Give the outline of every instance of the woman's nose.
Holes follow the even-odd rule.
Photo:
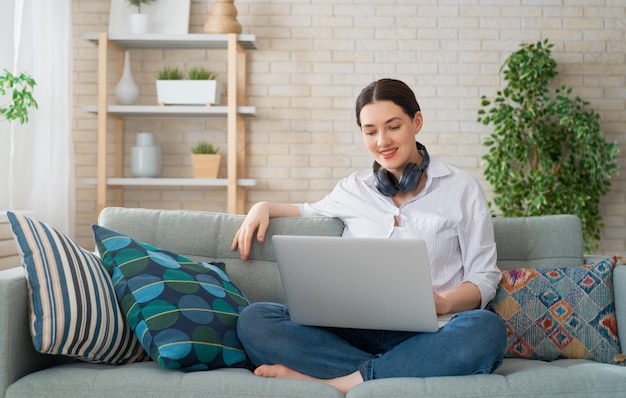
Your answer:
[[[377,143],[379,147],[384,147],[388,144],[389,140],[389,139],[388,135],[384,132],[381,131],[380,133],[379,131]]]

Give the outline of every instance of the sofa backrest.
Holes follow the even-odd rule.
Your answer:
[[[208,261],[223,261],[230,276],[252,301],[283,301],[282,288],[275,263],[271,240],[272,234],[323,235],[341,235],[344,226],[338,219],[322,217],[308,218],[273,218],[270,223],[264,244],[253,243],[252,251],[248,261],[241,262],[238,251],[230,251],[233,238],[245,216],[201,211],[174,210],[135,209],[111,207],[103,210],[99,218],[100,225],[128,235],[138,240],[197,260]],[[551,267],[578,266],[583,264],[583,245],[581,224],[578,218],[572,215],[552,215],[548,216],[493,219],[498,256],[498,266],[502,269],[526,267]]]
[[[161,210],[110,207],[103,209],[99,217],[99,225],[125,234],[141,242],[145,242],[157,247],[201,261],[224,261],[229,276],[251,301],[266,301],[283,302],[283,292],[271,244],[271,236],[275,234],[304,235],[342,235],[343,223],[337,219],[324,217],[304,218],[273,218],[270,222],[264,244],[253,243],[251,253],[247,261],[241,261],[238,251],[229,250],[233,239],[245,216],[200,211],[182,210]]]
[[[497,264],[500,269],[528,268],[576,267],[584,264],[584,246],[582,234],[582,226],[578,217],[574,215],[549,215],[545,216],[493,218],[495,236],[497,251]]]

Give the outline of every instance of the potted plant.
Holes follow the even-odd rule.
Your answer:
[[[36,84],[35,80],[29,75],[23,72],[16,76],[4,68],[4,72],[0,76],[0,120],[9,120],[7,121],[19,120],[21,124],[28,122],[28,116],[29,108],[33,108],[37,109],[38,105],[33,96],[33,90]]]
[[[159,72],[157,76],[157,102],[162,105],[168,104],[185,105],[218,105],[221,97],[221,84],[216,80],[217,74],[201,67],[194,67],[187,73],[188,79],[184,79],[184,74],[179,68],[173,67],[164,67]]]
[[[130,32],[134,34],[145,34],[150,32],[150,16],[146,14],[141,14],[141,5],[143,4],[147,5],[157,0],[128,0],[128,3],[132,6],[137,7],[137,13],[133,13],[129,15]]]
[[[192,148],[192,161],[195,178],[217,178],[219,174],[219,170],[221,161],[221,154],[219,154],[220,149],[210,143],[203,141],[201,141]]]
[[[597,247],[603,225],[599,208],[600,199],[611,190],[610,178],[618,172],[616,161],[618,150],[614,143],[606,142],[600,126],[600,116],[587,107],[589,103],[578,97],[571,98],[571,89],[564,86],[551,91],[549,84],[557,75],[557,63],[551,56],[552,44],[547,40],[533,44],[522,44],[520,49],[508,57],[502,68],[507,85],[502,91],[498,91],[494,101],[483,96],[478,121],[493,126],[493,132],[483,144],[490,149],[484,159],[486,167],[484,175],[494,188],[494,203],[504,216],[526,216],[552,214],[576,214],[582,222],[586,250],[591,251]]]

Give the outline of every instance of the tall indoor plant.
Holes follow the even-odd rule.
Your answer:
[[[484,144],[489,150],[484,159],[486,167],[483,173],[494,189],[494,203],[504,216],[526,216],[550,214],[576,214],[582,222],[586,251],[596,249],[603,225],[599,207],[600,199],[611,191],[610,177],[618,173],[616,161],[618,151],[615,144],[606,141],[601,129],[599,115],[587,107],[588,103],[579,97],[571,98],[572,89],[564,86],[553,90],[549,88],[550,82],[558,75],[556,62],[551,55],[552,44],[547,39],[533,44],[522,44],[520,49],[509,56],[502,67],[506,87],[492,100],[482,97],[482,108],[479,112],[478,121],[493,127],[493,132]]]

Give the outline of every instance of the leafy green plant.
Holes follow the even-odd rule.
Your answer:
[[[21,73],[16,76],[5,69],[0,77],[0,120],[5,119],[9,121],[19,120],[21,124],[28,122],[28,116],[29,108],[33,108],[37,109],[38,105],[33,95],[33,91],[36,84],[35,80],[29,75],[25,73]],[[6,99],[7,103],[3,103]]]
[[[498,93],[493,101],[482,95],[482,107],[479,111],[478,121],[493,126],[493,132],[484,144],[490,151],[483,158],[486,166],[484,175],[494,188],[494,203],[504,216],[526,216],[550,214],[576,214],[582,222],[586,250],[591,251],[598,247],[597,241],[601,238],[602,219],[599,208],[600,198],[610,192],[611,185],[610,177],[618,173],[616,161],[618,150],[615,144],[606,142],[601,129],[599,115],[588,109],[589,103],[578,97],[571,98],[572,89],[564,86],[552,91],[547,85],[558,75],[556,62],[551,56],[552,45],[547,39],[533,44],[521,44],[521,48],[509,56],[502,67],[506,87]]]
[[[128,3],[133,6],[137,7],[138,11],[138,13],[141,13],[141,5],[144,4],[149,4],[157,0],[128,0]]]
[[[213,146],[212,144],[205,141],[202,141],[198,143],[192,148],[192,153],[197,154],[218,154],[220,149],[220,148]]]
[[[217,74],[202,67],[195,67],[191,69],[190,69],[188,73],[188,78],[191,80],[216,80]]]
[[[157,80],[182,80],[184,77],[183,72],[177,67],[164,67],[158,72],[157,76]]]

